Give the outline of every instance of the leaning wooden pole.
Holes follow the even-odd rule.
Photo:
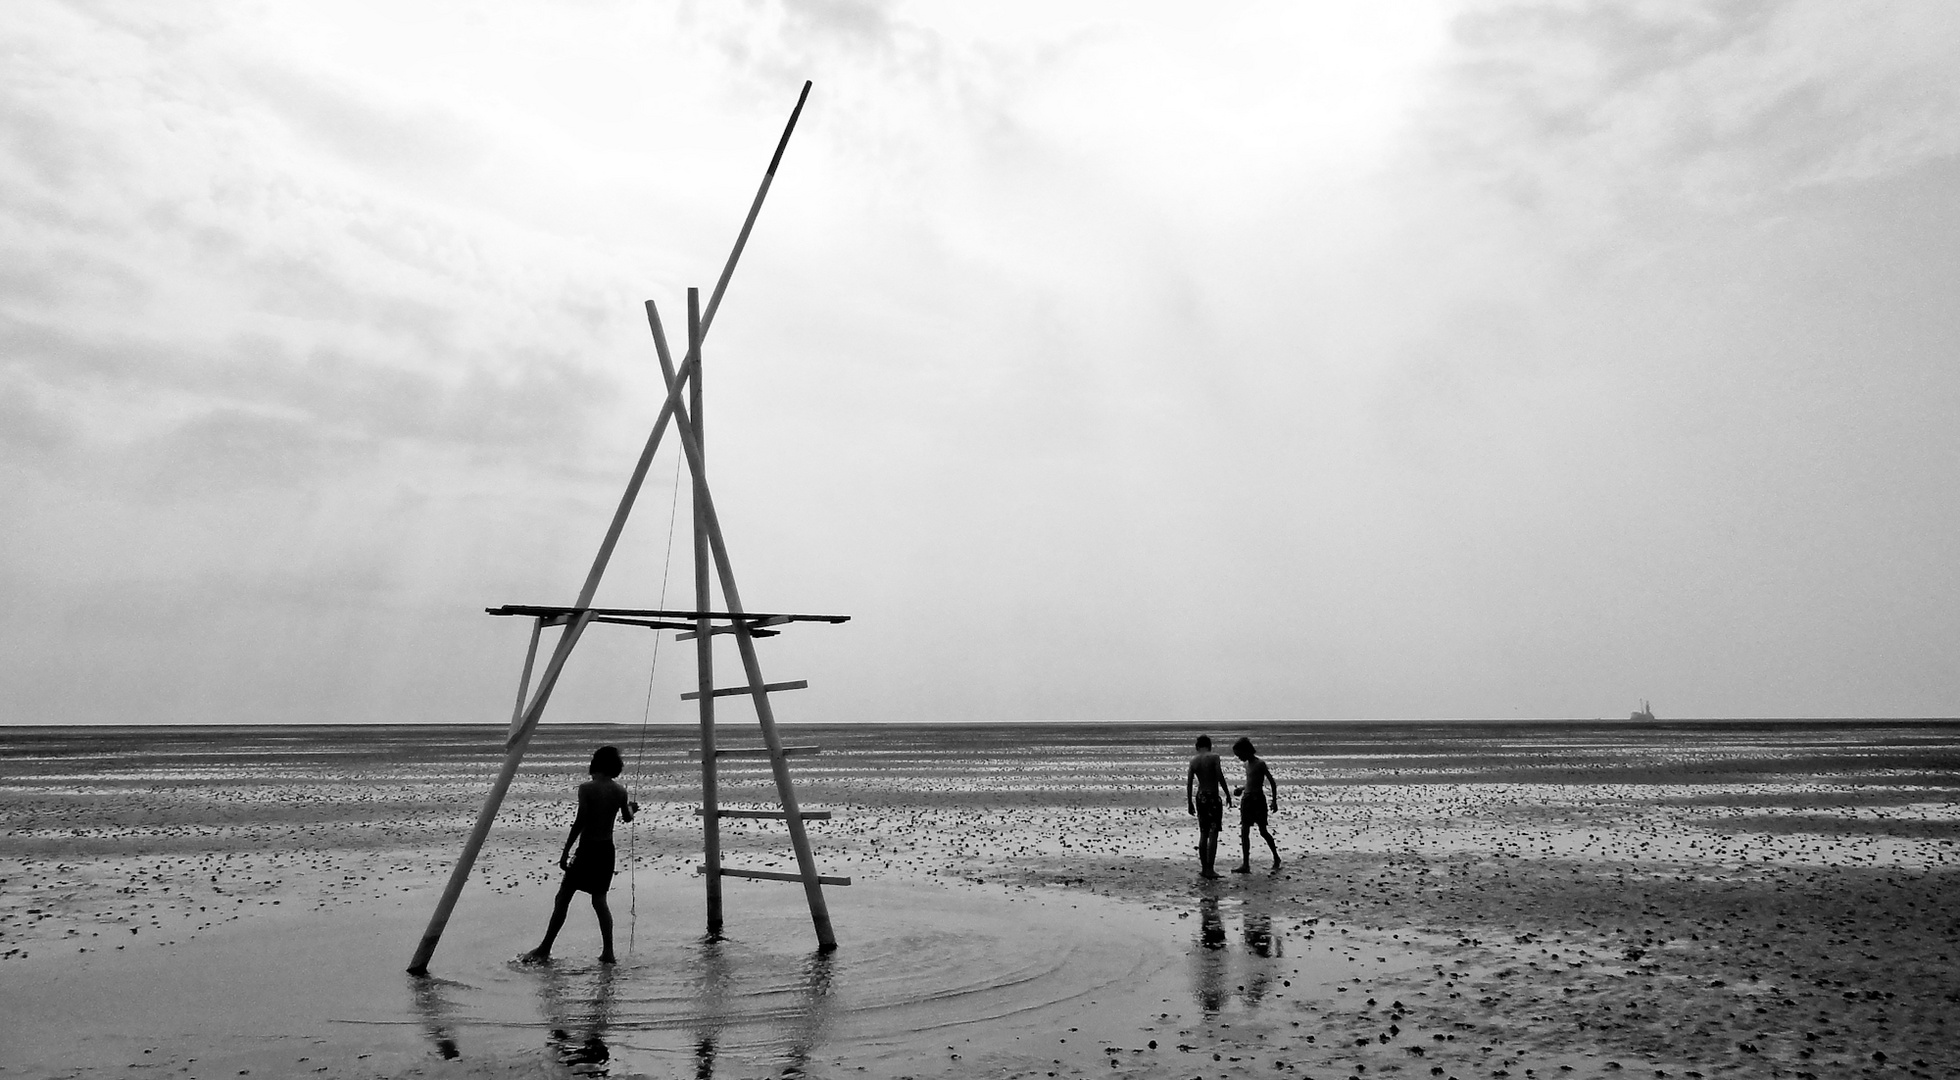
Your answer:
[[[534,620],[525,659],[523,664],[507,741],[515,738],[522,724],[538,645],[546,620],[541,617]]]
[[[502,800],[507,792],[533,732],[572,648],[590,621],[591,613],[579,614],[567,627],[543,674],[518,732],[507,748],[505,760],[480,812],[408,969],[409,974],[423,975],[479,852],[488,834]]]
[[[701,318],[701,336],[705,337],[708,328],[712,323],[737,262],[743,251],[805,102],[813,84],[806,80],[777,146],[720,277]]]
[[[700,482],[699,511],[707,532],[726,611],[737,618],[730,619],[773,774],[820,948],[835,949],[836,941],[807,832],[788,770],[788,765],[774,721],[773,710],[749,628],[740,616],[744,610],[711,494],[706,483],[701,449],[689,414],[679,410],[674,423],[690,468]],[[647,302],[649,321],[663,375],[672,379],[675,370],[654,303]]]
[[[706,926],[709,936],[720,934],[723,924],[723,905],[714,696],[712,621],[704,615],[696,622],[697,683],[702,762],[702,797],[706,878]],[[706,491],[704,474],[698,469],[692,473],[693,510],[692,521],[696,612],[705,613],[713,609],[710,581],[709,548],[702,507]],[[689,411],[694,421],[697,446],[701,440],[702,391],[701,370],[701,327],[698,289],[688,288],[688,356],[695,361],[695,376],[689,387]]]

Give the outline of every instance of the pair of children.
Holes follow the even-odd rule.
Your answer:
[[[1256,754],[1253,744],[1245,737],[1238,738],[1231,749],[1246,766],[1246,785],[1228,793],[1219,757],[1212,751],[1209,736],[1198,736],[1196,750],[1187,771],[1187,811],[1199,819],[1201,876],[1208,879],[1218,878],[1214,865],[1219,834],[1222,828],[1223,812],[1236,794],[1240,800],[1242,862],[1232,872],[1250,873],[1250,830],[1256,826],[1272,854],[1274,871],[1281,865],[1276,846],[1268,828],[1269,811],[1277,806],[1277,784],[1269,768]],[[1269,804],[1265,794],[1268,786],[1273,794]]]

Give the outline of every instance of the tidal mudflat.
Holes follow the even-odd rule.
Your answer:
[[[817,955],[796,885],[730,881],[725,940],[703,941],[690,729],[549,725],[541,733],[425,980],[401,972],[499,759],[500,731],[486,727],[0,729],[0,1076],[1139,1076],[1143,1077],[1960,1076],[1960,723],[1890,722],[860,726],[793,729],[824,754],[794,762],[803,803],[838,813],[812,829],[822,868],[856,883],[829,891],[841,949]],[[576,907],[550,968],[512,966],[547,914],[572,789],[599,742],[620,744],[645,815],[619,838],[624,868],[611,894],[625,956],[604,967],[589,911]],[[1253,874],[1200,882],[1181,787],[1191,737],[1251,735],[1282,783],[1274,828],[1285,864],[1275,873],[1256,849]],[[787,869],[788,845],[770,822],[729,823],[730,864]],[[728,766],[722,796],[730,806],[770,804],[766,770]]]

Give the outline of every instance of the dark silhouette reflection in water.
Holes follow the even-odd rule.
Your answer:
[[[1283,956],[1283,939],[1273,928],[1268,895],[1250,890],[1242,897],[1242,939],[1246,955],[1244,983],[1239,988],[1247,1007],[1255,1007],[1269,993],[1274,975],[1274,967],[1270,961]]]
[[[698,1011],[693,1026],[695,1030],[695,1075],[698,1080],[711,1080],[719,1047],[728,1020],[726,994],[730,975],[726,944],[719,935],[712,935],[702,941],[694,988]]]
[[[420,1017],[424,1032],[439,1056],[445,1060],[454,1060],[461,1054],[453,1033],[455,1006],[442,995],[446,981],[425,975],[409,977],[411,999],[414,1009]]]
[[[730,1047],[730,1023],[751,1024],[759,1018],[781,1023],[782,1040],[768,1040],[767,1050],[780,1053],[777,1075],[793,1080],[807,1075],[812,1055],[827,1035],[831,1018],[835,952],[815,951],[806,959],[794,980],[765,991],[760,1011],[752,993],[732,1015],[727,993],[735,973],[725,941],[710,938],[702,942],[698,977],[695,982],[697,1008],[693,1019],[695,1080],[713,1080],[718,1060]],[[740,1076],[753,1071],[749,1062],[729,1062]]]
[[[822,1042],[829,1026],[833,969],[835,952],[827,950],[821,950],[812,954],[806,965],[801,996],[802,1007],[792,1016],[781,1076],[788,1078],[799,1078],[805,1076],[813,1049]]]
[[[1155,914],[1143,925],[1111,917],[1099,900],[1043,905],[1013,897],[946,895],[893,888],[878,933],[848,950],[820,954],[787,902],[772,910],[760,890],[755,902],[761,912],[736,935],[708,941],[697,933],[670,936],[615,967],[575,960],[526,965],[492,952],[497,939],[487,938],[464,982],[413,984],[417,991],[398,1004],[395,1021],[409,1021],[405,1034],[437,1054],[488,1063],[540,1062],[552,1075],[605,1073],[724,1079],[854,1072],[864,1055],[902,1058],[939,1037],[926,1032],[981,1022],[1026,1026],[1045,1014],[1166,976],[1178,981],[1179,943],[1166,942]],[[1236,888],[1213,889],[1203,936],[1217,952],[1210,996],[1222,1007],[1236,1007],[1230,992],[1241,974]]]
[[[559,1062],[581,1075],[606,1075],[612,1055],[604,1037],[613,1020],[616,993],[617,967],[603,963],[595,969],[573,972],[554,967],[546,973],[539,990],[542,1011],[549,1027],[547,1045],[555,1054]]]
[[[1207,892],[1198,901],[1199,926],[1197,948],[1192,951],[1194,991],[1200,1010],[1207,1015],[1215,1015],[1227,1007],[1235,993],[1247,1008],[1257,1007],[1270,993],[1275,976],[1273,961],[1284,956],[1284,937],[1274,929],[1269,897],[1262,892],[1248,889],[1233,897],[1240,922],[1241,951],[1232,949],[1219,895]],[[1234,968],[1239,969],[1241,982],[1232,977]]]
[[[1208,893],[1199,900],[1199,948],[1193,955],[1195,966],[1195,990],[1200,1009],[1207,1014],[1215,1014],[1223,1008],[1227,1000],[1226,981],[1229,959],[1226,953],[1227,937],[1217,896]]]

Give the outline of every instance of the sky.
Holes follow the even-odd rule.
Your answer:
[[[0,26],[0,689],[0,724],[507,721],[529,626],[484,607],[572,602],[664,394],[642,303],[684,328],[686,288],[712,289],[804,79],[815,84],[703,352],[707,472],[747,608],[852,615],[761,642],[766,677],[812,684],[778,701],[780,720],[882,722],[1624,716],[1646,698],[1660,717],[1960,715],[1960,7],[1926,2],[1551,0],[1228,5],[803,3],[15,2]],[[637,628],[595,627],[570,662],[547,720],[689,722],[692,650]],[[596,602],[691,608],[690,522],[666,442]],[[742,681],[730,648],[717,682]]]

